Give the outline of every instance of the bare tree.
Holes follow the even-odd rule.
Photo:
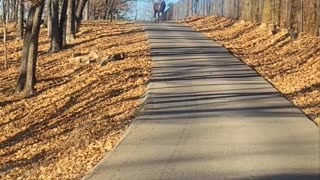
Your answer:
[[[51,45],[50,50],[53,52],[59,51],[61,49],[61,45],[62,37],[60,36],[59,19],[59,1],[57,0],[47,0],[49,1],[48,5],[49,7],[47,8],[49,13],[48,14],[48,35],[50,35],[51,43]]]
[[[7,51],[7,28],[9,15],[8,11],[9,13],[9,0],[3,0],[2,5],[2,14],[3,20],[2,18],[4,29],[3,40],[4,48],[3,46],[4,50],[4,69],[7,69],[7,58],[8,60],[7,56],[8,52]]]
[[[60,44],[61,48],[65,47],[67,43],[66,42],[66,16],[67,10],[68,0],[63,0],[61,10],[59,26],[59,33],[60,33],[59,35],[61,39]]]
[[[47,0],[46,2],[45,9],[45,13],[46,13],[45,17],[44,21],[45,20],[44,24],[46,25],[47,29],[47,36],[49,40],[51,37],[52,27],[51,16],[52,18],[51,7],[51,0]]]
[[[74,15],[75,17],[75,11],[74,13],[75,7],[75,0],[68,0],[67,16],[66,31],[66,43],[68,44],[72,42],[75,38],[75,23],[74,19],[75,21]]]
[[[85,20],[89,20],[89,13],[90,5],[90,1],[88,1],[85,6]],[[76,23],[77,25],[77,20]],[[77,19],[77,16],[76,17]],[[76,28],[77,28],[77,27],[76,26]],[[77,29],[76,30],[77,32]]]
[[[19,3],[18,23],[18,34],[19,38],[23,39],[24,33],[24,4],[23,0],[20,0]]]
[[[60,50],[64,47],[66,43],[65,40],[65,25],[68,0],[63,0],[62,2],[60,14],[59,16],[59,0],[48,0],[51,2],[49,3],[48,3],[50,11],[50,16],[48,16],[48,34],[50,35],[51,43],[50,51],[52,52],[56,52]]]
[[[75,31],[78,32],[79,30],[82,18],[83,11],[85,6],[87,5],[85,4],[89,1],[87,0],[79,0],[79,1],[76,8],[75,19]]]
[[[25,98],[34,94],[34,86],[36,82],[36,65],[38,49],[38,42],[40,29],[41,19],[42,14],[44,6],[44,0],[32,0],[31,2],[32,4],[28,16],[27,20],[25,36],[23,44],[22,52],[22,56],[19,75],[16,90],[18,92],[24,91]]]

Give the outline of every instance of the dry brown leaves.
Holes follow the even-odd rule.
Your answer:
[[[297,40],[292,40],[289,35],[287,30],[280,30],[277,34],[273,35],[270,27],[264,24],[258,25],[248,22],[234,22],[227,18],[212,16],[206,17],[194,17],[186,19],[184,23],[192,27],[198,31],[206,33],[208,36],[217,41],[233,52],[235,56],[237,56],[263,76],[268,80],[297,106],[300,108],[312,119],[320,116],[320,38],[318,37],[301,33]]]
[[[46,37],[45,29],[41,31],[37,74],[38,82],[36,86],[37,94],[29,99],[22,99],[20,95],[14,94],[15,85],[18,72],[21,47],[21,41],[17,39],[12,25],[9,29],[9,70],[0,70],[0,179],[79,179],[93,167],[117,142],[130,122],[136,114],[139,106],[138,98],[145,92],[147,83],[149,79],[151,70],[151,61],[149,55],[149,46],[145,34],[140,26],[130,23],[113,23],[101,22],[91,23],[87,22],[82,27],[75,42],[69,48],[57,53],[46,53],[49,47],[49,42]],[[122,52],[126,53],[128,57],[122,61],[110,62],[107,66],[101,67],[95,63],[83,66],[76,66],[67,62],[73,53],[89,54],[90,50],[96,51],[100,57]],[[3,49],[0,49],[0,63],[3,68]]]

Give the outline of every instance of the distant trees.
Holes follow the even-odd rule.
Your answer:
[[[23,0],[2,0],[2,9],[3,7],[1,19],[3,20],[7,20],[7,22],[11,22],[14,21],[18,22],[18,27],[17,29],[18,37],[23,38],[23,24],[21,20],[22,20],[23,16],[20,16],[24,14],[24,9]]]
[[[19,6],[19,0],[1,0],[2,4],[2,8],[4,8],[4,4],[8,9],[6,9],[6,13],[8,16],[8,21],[13,21],[17,19],[17,14]],[[2,19],[6,19],[3,16],[5,14],[2,14],[2,18]]]
[[[89,18],[95,20],[108,20],[112,21],[114,19],[118,19],[120,15],[120,12],[128,11],[129,10],[129,6],[128,5],[131,0],[92,0],[90,1],[89,14]]]

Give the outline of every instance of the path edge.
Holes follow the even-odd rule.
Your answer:
[[[140,105],[138,109],[137,110],[137,114],[127,126],[128,126],[125,131],[122,135],[118,142],[112,147],[112,149],[104,154],[102,159],[99,160],[99,161],[95,166],[91,168],[91,170],[86,173],[81,179],[82,180],[88,180],[92,177],[93,177],[95,173],[97,168],[101,165],[108,159],[110,155],[114,153],[114,152],[117,148],[130,133],[132,129],[133,122],[137,120],[139,116],[144,109],[148,103],[150,99],[149,96],[149,91],[151,84],[151,80],[152,74],[147,85],[146,86],[146,90],[143,95],[139,96],[141,97],[137,99],[140,103]]]
[[[144,110],[146,106],[150,100],[150,94],[149,92],[151,88],[150,88],[152,83],[151,80],[153,76],[152,72],[153,66],[154,65],[152,65],[151,70],[150,78],[148,83],[146,85],[146,91],[138,98],[138,102],[140,102],[140,104],[137,110],[137,112],[135,116],[132,120],[127,126],[128,126],[125,131],[122,135],[118,142],[112,147],[112,149],[104,154],[102,159],[100,159],[98,163],[93,167],[92,166],[91,170],[86,173],[81,179],[82,180],[88,180],[92,177],[93,177],[96,172],[96,169],[101,165],[114,153],[117,148],[131,132],[133,125],[133,124],[139,117],[139,116]],[[144,26],[140,23],[135,23],[140,25],[145,33],[147,41],[149,44],[149,54],[151,61],[151,65],[152,63],[153,64],[152,57],[151,47],[151,43],[149,40],[149,35],[145,30]]]
[[[299,110],[308,120],[316,126],[320,128],[320,117],[315,116],[311,115],[308,115],[298,106],[283,93],[281,92],[279,88],[275,86],[272,82],[255,69],[255,67],[254,66],[250,66],[249,64],[239,57],[233,52],[223,44],[218,42],[217,40],[211,37],[207,34],[204,32],[199,31],[192,26],[188,24],[186,24],[182,21],[177,21],[177,23],[183,25],[192,29],[192,30],[200,33],[212,41],[217,43],[227,50],[229,53],[240,61],[245,65],[254,71],[258,76],[262,78],[270,85],[284,98],[293,106]]]

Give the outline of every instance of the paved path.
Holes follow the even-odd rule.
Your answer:
[[[152,81],[149,94],[150,98],[144,110],[137,120],[133,123],[129,132],[120,145],[99,164],[88,178],[92,179],[121,180],[143,180],[170,179],[193,180],[246,179],[319,179],[319,129],[285,98],[253,70],[234,57],[222,46],[206,38],[201,34],[181,25],[170,23],[157,24],[145,23],[145,27],[151,42],[154,65]]]

